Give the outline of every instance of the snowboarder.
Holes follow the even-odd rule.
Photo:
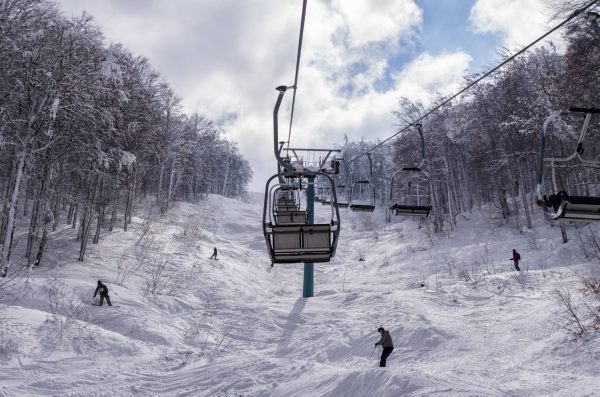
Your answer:
[[[94,294],[94,298],[99,292],[100,296],[99,306],[102,306],[105,298],[109,306],[112,306],[109,295],[108,294],[108,288],[100,281],[102,280],[98,280],[97,288],[96,289]]]
[[[211,257],[208,259],[217,259],[217,249],[218,248],[214,247],[213,253]]]
[[[374,344],[376,346],[381,345],[383,348],[380,361],[380,367],[386,367],[386,361],[388,357],[392,352],[394,348],[392,339],[388,331],[387,331],[382,327],[378,327],[378,331],[381,336],[380,340]]]
[[[520,271],[518,264],[521,258],[519,253],[514,249],[512,251],[512,258],[509,260],[512,260],[514,263],[515,269],[518,271]]]

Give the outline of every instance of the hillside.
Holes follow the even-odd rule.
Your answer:
[[[600,388],[600,342],[592,336],[574,342],[561,326],[568,319],[554,292],[563,287],[575,292],[579,285],[576,273],[589,268],[576,238],[562,245],[559,229],[547,226],[538,212],[534,232],[520,233],[483,210],[464,215],[454,231],[433,235],[413,220],[396,218],[388,225],[378,211],[371,220],[342,209],[343,228],[336,256],[331,263],[315,265],[315,297],[302,299],[303,265],[269,265],[261,229],[262,196],[256,194],[246,203],[212,195],[198,204],[176,203],[167,216],[146,223],[141,207],[130,231],[105,234],[98,245],[90,245],[86,262],[78,262],[74,230],[66,228],[55,233],[44,267],[36,268],[19,290],[18,300],[0,312],[0,396],[568,396],[595,396]],[[396,345],[386,368],[379,368],[375,346],[379,325],[389,329]],[[114,307],[90,305],[98,278],[108,285]],[[509,260],[512,247],[522,254],[522,273],[516,274]],[[208,259],[214,246],[220,251],[218,261]]]

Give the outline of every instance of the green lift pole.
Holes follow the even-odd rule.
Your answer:
[[[314,264],[304,262],[304,267],[303,297],[305,298],[314,297]],[[314,181],[315,177],[313,176],[311,177],[307,177],[308,181],[307,198],[307,206],[308,224],[314,224]]]

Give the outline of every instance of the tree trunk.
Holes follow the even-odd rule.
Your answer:
[[[98,175],[95,187],[91,196],[87,204],[85,212],[85,223],[82,222],[82,238],[80,248],[80,252],[78,260],[83,262],[85,255],[86,249],[92,222],[92,217],[94,210],[96,206],[96,196],[100,185],[103,178],[101,175]]]
[[[56,195],[53,206],[53,221],[52,230],[54,231],[57,229],[59,221],[60,213],[60,204],[61,198],[59,194],[56,194]]]
[[[47,239],[47,234],[48,224],[45,224],[43,230],[42,238],[41,239],[38,248],[35,261],[33,263],[34,266],[40,266],[45,247]]]
[[[34,198],[30,223],[25,257],[27,258],[27,263],[29,267],[34,259],[35,254],[33,251],[35,239],[36,241],[39,236],[38,229],[38,221],[40,213],[40,206],[46,207],[46,203],[44,202],[46,189],[47,189],[47,179],[49,172],[49,167],[45,166],[41,176],[39,191],[37,191]]]
[[[567,243],[568,241],[568,237],[564,223],[563,219],[560,219],[559,221],[559,225],[561,233],[563,243]]]
[[[156,193],[157,202],[159,202],[161,198],[162,185],[163,183],[164,165],[162,161],[160,164],[160,169],[158,185],[157,194]]]
[[[127,226],[131,221],[131,217],[134,197],[136,180],[137,176],[137,170],[135,166],[134,166],[131,174],[128,178],[129,183],[128,184],[125,212],[124,213],[124,231],[127,231]]]
[[[66,223],[69,224],[71,224],[73,220],[74,209],[74,205],[73,201],[70,201],[69,204],[69,210],[68,210]]]
[[[513,186],[515,186],[515,182],[518,183],[518,181],[513,179],[512,175],[510,171],[510,166],[507,159],[505,157],[505,164],[507,168],[508,176],[509,191],[512,199],[515,211],[516,226],[520,234],[522,231],[522,227],[521,223],[519,207],[515,191],[516,189],[518,193],[518,188],[514,189]]]
[[[528,229],[532,229],[532,222],[528,204],[527,195],[525,191],[525,185],[522,170],[519,159],[517,159],[517,162],[519,177],[521,192],[522,199],[524,207],[524,211],[526,216],[526,221],[527,227]]]
[[[72,221],[72,228],[75,229],[76,227],[78,214],[79,210],[79,206],[77,202],[74,205]]]
[[[117,205],[119,197],[119,190],[118,183],[115,183],[115,191],[113,199],[113,203],[111,213],[111,217],[109,225],[109,231],[113,232],[113,229],[116,218],[117,209]]]
[[[11,200],[11,195],[13,191],[17,170],[18,162],[16,161],[13,152],[13,158],[9,180],[6,187],[4,203],[2,211],[2,215],[0,219],[0,241],[4,241],[6,233],[7,227],[7,221],[9,214],[9,203]]]
[[[8,204],[8,215],[6,221],[5,234],[1,252],[0,255],[0,271],[2,274],[6,274],[10,255],[10,251],[12,247],[12,236],[14,231],[18,198],[21,182],[23,178],[23,174],[26,154],[22,152],[15,157],[17,162],[15,180],[10,202]]]
[[[168,193],[167,198],[167,202],[168,202],[172,201],[175,182],[175,160],[172,160],[170,177],[169,178]]]
[[[223,183],[222,192],[221,194],[225,197],[227,197],[226,193],[227,193],[226,187],[227,187],[228,178],[229,172],[229,152],[228,152],[225,169],[224,175],[224,179]]]
[[[92,243],[94,244],[98,244],[99,240],[100,232],[102,224],[102,220],[103,216],[104,208],[102,201],[104,185],[104,178],[102,178],[100,184],[100,189],[99,196],[100,198],[101,199],[97,200],[101,202],[97,204],[98,211],[97,215],[97,222],[95,234]]]
[[[22,187],[20,188],[24,191],[23,198],[24,198],[23,205],[23,216],[26,217],[28,216],[28,179],[30,178],[24,177],[22,183]]]

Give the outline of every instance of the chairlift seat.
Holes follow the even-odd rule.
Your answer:
[[[600,220],[600,197],[582,196],[570,196],[564,191],[555,195],[551,195],[546,201],[546,204],[552,212],[554,220],[562,218],[567,219]]]
[[[291,199],[284,198],[280,198],[277,203],[277,205],[296,205],[295,200]]]
[[[276,209],[277,211],[277,213],[286,212],[294,212],[299,210],[298,206],[294,204],[295,205],[277,205]]]
[[[351,210],[357,212],[373,212],[375,208],[375,206],[374,205],[364,204],[351,204],[349,205]]]
[[[278,225],[303,224],[307,224],[307,211],[299,211],[295,211],[279,212],[276,215],[275,220]]]
[[[432,209],[432,206],[417,206],[403,205],[395,204],[389,208],[393,211],[395,215],[413,216],[418,217],[427,217]]]
[[[332,245],[332,227],[328,224],[316,224],[314,225],[274,225],[271,227],[272,249],[272,259],[274,263],[322,262],[329,262],[333,252]]]

